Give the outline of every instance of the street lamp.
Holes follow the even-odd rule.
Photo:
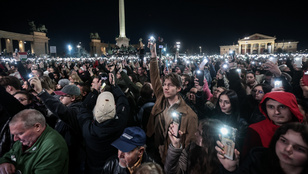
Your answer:
[[[78,57],[80,57],[80,53],[81,43],[80,41],[78,45],[77,44],[78,53]]]
[[[180,46],[181,43],[180,42],[176,42],[176,47],[178,52],[180,48]]]
[[[200,57],[202,53],[202,48],[203,47],[199,46],[200,52]]]
[[[177,61],[177,59],[179,52],[181,42],[176,42],[176,50],[175,61]]]
[[[72,47],[71,45],[68,45],[69,54],[71,57],[71,53]]]

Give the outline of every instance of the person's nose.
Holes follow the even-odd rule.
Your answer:
[[[285,150],[289,155],[293,153],[293,148],[291,144],[289,145],[287,145],[285,149]]]
[[[119,158],[124,158],[124,151],[123,153],[120,149],[118,155]]]
[[[279,107],[275,108],[275,114],[278,115],[280,114],[280,112],[278,108]]]

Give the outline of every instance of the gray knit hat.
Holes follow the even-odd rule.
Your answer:
[[[80,94],[80,89],[75,85],[67,85],[60,91],[55,91],[53,92],[57,95],[62,95],[60,96],[65,95],[72,95],[79,96]]]
[[[62,79],[58,81],[58,83],[62,88],[66,86],[67,85],[69,85],[70,81],[67,79]]]

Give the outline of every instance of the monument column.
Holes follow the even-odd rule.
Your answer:
[[[247,52],[247,41],[245,44],[245,55]]]
[[[13,40],[8,38],[4,40],[6,41],[6,47],[7,53],[13,53],[14,52],[13,47]]]
[[[25,48],[24,41],[20,40],[19,41],[19,51],[21,52],[25,52]]]
[[[252,54],[254,46],[255,43],[251,43],[250,50],[250,54]]]
[[[128,47],[129,45],[129,40],[130,39],[126,38],[125,27],[125,11],[124,0],[119,0],[119,25],[120,33],[118,38],[116,38],[117,43],[115,44],[120,47],[123,46],[121,45]]]
[[[124,0],[119,0],[119,23],[120,35],[118,36],[122,37],[126,37],[125,28],[125,11],[124,4]]]
[[[239,42],[239,47],[238,54],[241,54],[241,44]]]
[[[268,49],[268,44],[267,46],[268,43],[266,41],[265,45],[265,49]]]

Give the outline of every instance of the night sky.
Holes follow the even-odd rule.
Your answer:
[[[219,53],[219,46],[236,44],[238,39],[257,33],[272,36],[276,36],[276,41],[299,41],[298,50],[308,48],[308,15],[305,4],[298,3],[294,1],[287,1],[287,3],[280,1],[275,2],[259,1],[248,1],[244,4],[237,2],[228,1],[186,0],[125,0],[126,28],[126,36],[131,39],[130,43],[134,44],[138,43],[139,38],[147,39],[151,35],[163,37],[165,42],[171,47],[178,41],[182,43],[181,52],[185,51],[199,53],[199,46],[202,46],[202,50],[207,54]],[[1,0],[0,5],[1,13],[0,30],[24,33],[28,35],[29,31],[28,21],[34,21],[36,25],[44,24],[48,30],[47,37],[50,37],[49,46],[56,46],[59,54],[65,51],[68,44],[77,45],[79,41],[89,52],[90,33],[98,32],[102,41],[106,42],[115,43],[115,39],[119,34],[118,4],[118,0],[56,1],[41,1],[41,4],[35,3],[31,1],[15,1]]]

